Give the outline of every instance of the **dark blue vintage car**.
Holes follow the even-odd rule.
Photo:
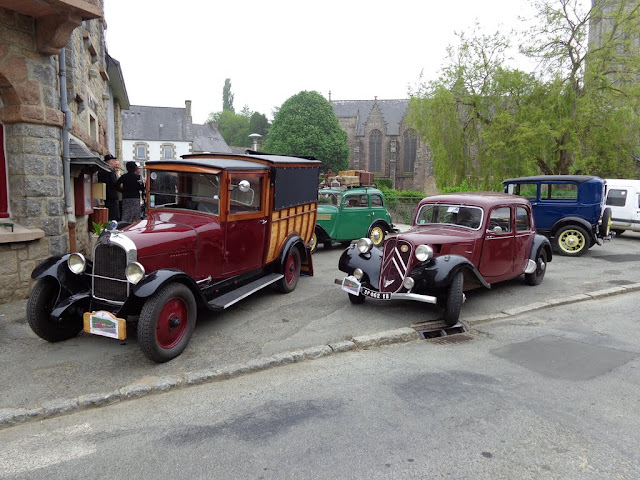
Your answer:
[[[505,192],[521,196],[529,200],[532,206],[537,231],[551,239],[553,247],[559,254],[567,256],[580,256],[595,244],[602,245],[604,240],[610,239],[611,209],[605,208],[606,194],[606,180],[595,176],[579,175],[541,175],[508,179],[502,182],[505,187]]]

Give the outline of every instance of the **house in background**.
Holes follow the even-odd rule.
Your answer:
[[[108,168],[101,158],[120,149],[120,111],[129,106],[121,71],[116,62],[108,56],[104,37],[106,25],[103,16],[102,0],[0,0],[0,140],[0,303],[27,297],[32,284],[31,272],[38,263],[52,255],[64,254],[72,249],[86,253],[90,242],[88,223],[93,206],[92,177],[97,170]]]
[[[437,193],[432,163],[427,146],[421,142],[415,131],[406,122],[409,100],[375,100],[329,100],[341,126],[347,133],[350,152],[350,169],[373,171],[375,178],[391,178],[394,188],[401,190],[406,189],[422,191],[428,194]]]
[[[180,159],[181,155],[192,153],[211,152],[231,153],[232,151],[213,124],[193,124],[191,112],[191,101],[186,99],[184,108],[141,106],[132,106],[126,111],[122,111],[122,162],[137,161],[143,168],[146,161],[151,160],[171,160]]]

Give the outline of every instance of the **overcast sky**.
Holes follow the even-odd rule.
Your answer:
[[[422,71],[427,78],[435,78],[445,58],[447,44],[457,44],[454,32],[471,30],[476,20],[487,34],[520,26],[518,16],[532,16],[529,0],[325,0],[321,2],[285,0],[182,0],[178,2],[163,2],[156,0],[104,0],[109,55],[120,61],[129,98],[132,105],[184,107],[184,100],[191,100],[194,123],[204,123],[210,113],[222,110],[222,92],[225,79],[230,77],[236,113],[246,106],[272,118],[272,111],[290,97],[303,90],[314,90],[333,100],[390,99],[408,98],[409,89],[416,86]]]

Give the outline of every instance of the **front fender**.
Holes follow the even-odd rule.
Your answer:
[[[382,227],[385,232],[388,232],[397,233],[398,230],[393,227],[393,225],[381,219],[377,219],[371,223],[368,229],[369,233],[373,227],[378,225]]]
[[[91,278],[87,273],[92,273],[92,262],[87,260],[85,273],[81,274],[75,274],[68,269],[67,262],[70,254],[63,254],[65,255],[54,256],[47,259],[40,263],[33,271],[31,275],[33,279],[38,280],[47,277],[51,277],[57,280],[60,286],[59,295],[56,304],[78,293],[89,291],[91,287]]]
[[[132,294],[139,299],[146,299],[154,294],[158,290],[165,285],[171,282],[175,282],[182,283],[189,287],[194,292],[199,292],[199,289],[194,279],[182,271],[177,269],[161,269],[153,272],[133,287]]]
[[[364,273],[364,279],[370,283],[376,289],[379,284],[380,269],[382,263],[383,251],[378,248],[374,248],[369,252],[365,254],[361,254],[357,248],[356,244],[351,244],[342,254],[339,260],[338,269],[351,276],[356,268],[360,268]]]
[[[413,278],[417,280],[413,291],[419,292],[434,289],[440,290],[448,288],[453,278],[459,271],[463,271],[465,282],[465,290],[470,286],[477,284],[486,288],[491,288],[490,284],[486,281],[478,270],[467,258],[457,255],[444,255],[433,259],[425,264],[421,264],[413,268],[410,273]]]
[[[325,228],[320,225],[316,224],[315,227],[315,231],[318,241],[318,243],[321,243],[331,239],[330,235],[326,232]]]

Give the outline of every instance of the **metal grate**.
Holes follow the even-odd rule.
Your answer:
[[[114,301],[123,302],[127,299],[128,289],[128,283],[125,276],[125,271],[127,263],[126,254],[125,250],[116,245],[98,244],[95,249],[94,253],[93,280],[93,295],[97,298]]]
[[[380,292],[398,292],[403,286],[403,282],[411,266],[411,257],[413,249],[411,244],[403,240],[398,240],[394,238],[390,238],[384,245],[384,254],[379,287]]]

